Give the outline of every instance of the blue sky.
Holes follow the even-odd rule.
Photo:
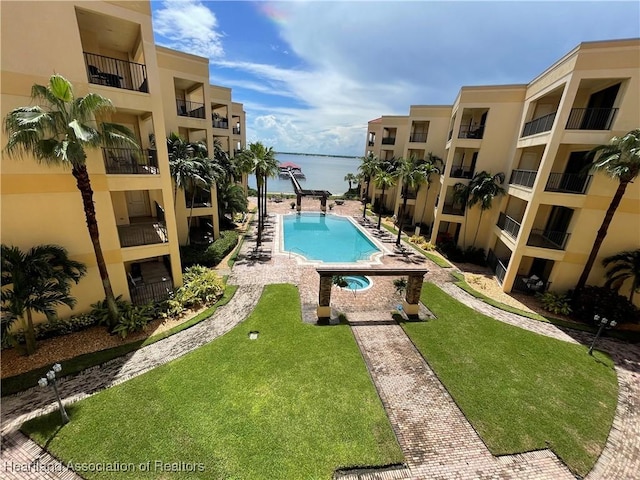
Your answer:
[[[527,83],[582,41],[640,37],[640,2],[599,1],[595,2],[569,1],[510,2],[414,1],[401,2],[329,1],[261,2],[238,1],[168,0],[152,2],[155,37],[157,44],[210,58],[210,83],[232,87],[234,100],[243,103],[247,116],[247,141],[261,141],[279,151],[356,155],[364,155],[367,122],[382,115],[406,115],[411,104],[452,104],[461,86],[473,85]]]

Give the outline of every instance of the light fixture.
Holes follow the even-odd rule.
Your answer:
[[[250,340],[254,340],[258,339],[259,333],[258,331],[250,331],[248,335],[248,337]]]

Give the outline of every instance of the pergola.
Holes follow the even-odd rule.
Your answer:
[[[418,316],[420,296],[424,275],[429,271],[426,269],[414,269],[377,266],[338,267],[326,266],[316,267],[316,270],[320,276],[320,283],[318,301],[317,314],[319,323],[326,323],[331,315],[331,309],[330,302],[334,276],[345,276],[349,275],[368,276],[408,276],[407,286],[403,303],[403,309],[408,316]]]

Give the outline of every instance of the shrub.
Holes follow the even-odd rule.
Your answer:
[[[222,279],[212,270],[203,266],[197,265],[187,268],[183,276],[183,285],[174,291],[169,299],[165,303],[166,311],[166,315],[172,317],[180,315],[186,308],[197,308],[201,306],[210,305],[214,303],[221,297],[224,292],[224,284]]]
[[[125,338],[128,334],[140,331],[145,329],[147,324],[155,318],[155,309],[153,305],[146,305],[136,306],[127,303],[125,308],[120,313],[120,317],[118,322],[114,328],[112,333],[118,334],[121,338]]]
[[[393,284],[395,288],[396,293],[401,295],[402,294],[406,291],[407,285],[407,279],[405,278],[398,278],[400,279],[395,279],[393,280]]]
[[[90,313],[91,316],[95,317],[98,325],[108,325],[110,321],[110,315],[105,299],[97,302],[91,305],[92,309]],[[128,307],[129,303],[122,299],[122,294],[115,298],[116,304],[119,312],[122,312]]]
[[[237,244],[239,236],[238,233],[232,230],[222,231],[219,238],[209,245],[196,245],[180,246],[180,252],[181,260],[183,267],[187,267],[195,265],[201,265],[211,267],[218,265],[223,260],[225,256],[233,250]]]
[[[98,324],[97,318],[90,314],[81,314],[65,319],[56,318],[50,321],[37,324],[34,326],[35,336],[37,340],[42,340],[61,336],[87,329]],[[25,343],[24,332],[21,328],[12,334],[4,335],[2,341],[3,348],[7,347],[13,344],[20,344]]]
[[[640,313],[636,307],[628,301],[628,299],[614,291],[604,287],[586,286],[576,297],[572,299],[571,306],[575,317],[580,320],[589,323],[593,321],[594,315],[598,315],[603,316],[610,320],[615,320],[618,324],[627,323],[640,323]]]
[[[545,310],[555,314],[569,315],[572,311],[569,302],[570,300],[567,295],[556,292],[548,291],[543,293],[536,293],[536,297],[540,300],[542,308]]]
[[[484,249],[470,246],[465,249],[463,257],[465,262],[474,264],[482,266],[486,266],[486,257]]]

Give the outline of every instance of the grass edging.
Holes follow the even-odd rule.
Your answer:
[[[222,297],[213,305],[192,318],[170,329],[143,339],[95,352],[86,353],[60,362],[65,374],[63,378],[70,375],[74,375],[88,368],[99,365],[149,345],[194,326],[212,315],[219,307],[227,304],[235,294],[239,286],[235,285],[227,285]],[[1,379],[1,396],[5,397],[22,391],[37,385],[37,381],[50,369],[49,365],[13,376]]]
[[[406,243],[407,243],[414,249],[433,262],[438,266],[442,268],[452,268],[452,265],[448,261],[441,257],[433,254],[422,249],[405,238]],[[383,223],[381,225],[388,231],[393,234],[397,236],[398,230],[394,228]],[[404,234],[402,235],[408,238],[408,235]]]

